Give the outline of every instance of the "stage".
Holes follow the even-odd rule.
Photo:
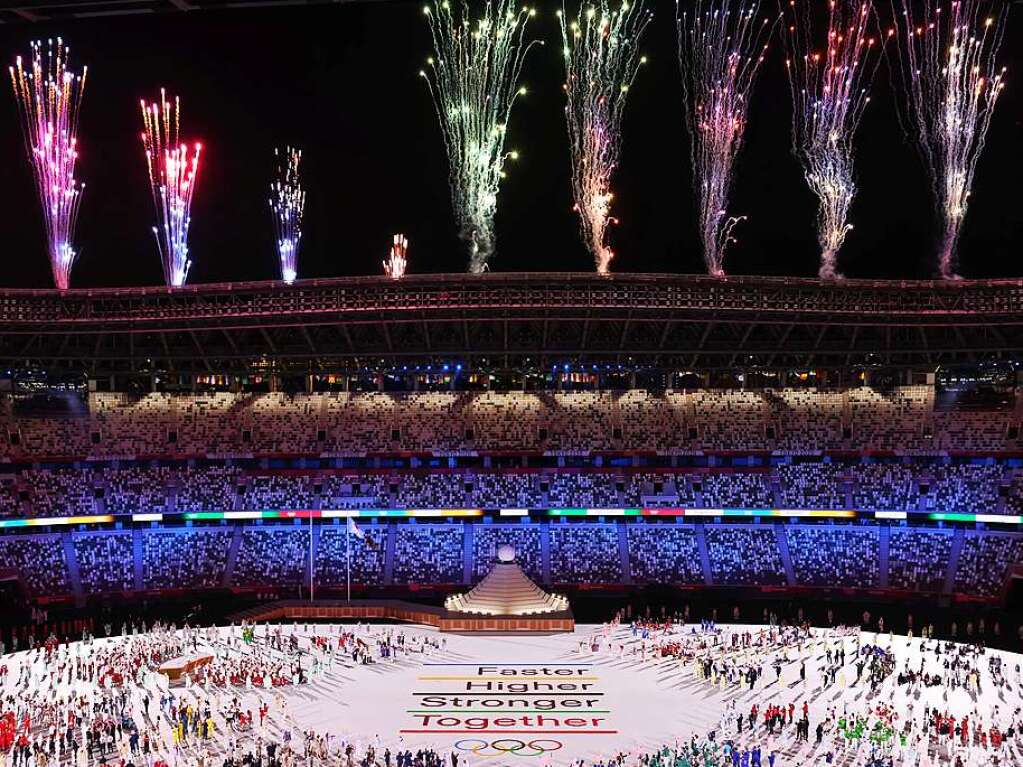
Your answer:
[[[434,627],[443,632],[470,633],[484,632],[505,633],[557,633],[574,631],[575,622],[569,609],[544,615],[499,616],[485,616],[456,612],[447,609],[398,600],[280,600],[261,605],[230,615],[232,623],[252,622],[352,620],[391,620]]]

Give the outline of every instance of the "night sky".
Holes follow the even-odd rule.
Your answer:
[[[466,260],[452,217],[443,144],[429,92],[417,72],[432,48],[420,2],[376,2],[352,5],[239,10],[5,26],[0,31],[0,49],[8,63],[27,51],[31,38],[63,35],[76,61],[90,66],[81,123],[79,177],[87,183],[76,239],[81,257],[72,274],[73,287],[156,285],[163,279],[151,228],[154,218],[141,147],[139,97],[155,98],[161,85],[182,97],[184,138],[202,140],[204,149],[190,239],[194,264],[189,283],[277,278],[278,274],[267,197],[275,144],[301,146],[308,200],[299,269],[301,277],[378,274],[393,232],[405,232],[410,239],[410,272],[464,272]],[[616,184],[613,271],[701,272],[676,50],[675,7],[671,0],[654,0],[655,17],[643,47],[649,58],[632,91],[624,126],[623,157]],[[547,44],[532,51],[523,80],[530,92],[513,110],[507,147],[520,151],[501,190],[494,271],[591,271],[592,259],[579,242],[571,198],[556,4],[542,5],[529,29]],[[814,276],[817,269],[813,200],[790,149],[790,101],[780,38],[775,38],[752,102],[746,147],[740,159],[731,212],[748,215],[724,264],[730,273]],[[935,227],[923,164],[899,128],[887,68],[882,64],[857,142],[859,193],[850,215],[855,226],[840,255],[840,266],[849,277],[924,278],[932,276]],[[978,171],[961,249],[961,273],[970,278],[1023,275],[1023,198],[1019,192],[1023,158],[1023,14],[1018,6],[1011,15],[1001,58],[1010,69]],[[37,204],[10,83],[0,97],[0,155],[4,172],[0,226],[4,263],[1,287],[52,287]]]

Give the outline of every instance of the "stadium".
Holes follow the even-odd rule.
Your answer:
[[[24,148],[0,189],[0,240],[8,257],[0,279],[0,767],[681,767],[970,767],[1023,764],[1023,281],[1019,276],[1018,105],[1005,72],[1022,47],[1002,0],[797,3],[775,10],[756,0],[596,0],[549,10],[501,0],[454,3],[221,3],[216,0],[29,0],[0,8],[0,46],[9,54],[13,97],[0,104],[0,154]]]
[[[765,630],[792,653],[781,672],[791,680],[779,705],[803,705],[797,667],[818,685],[816,654],[870,642],[911,655],[921,641],[983,647],[1009,671],[1020,646],[1019,579],[1023,572],[1018,355],[1020,282],[887,283],[652,275],[492,274],[192,286],[188,288],[5,292],[2,296],[4,393],[0,521],[7,651],[91,635],[136,643],[147,622],[250,627],[278,666],[290,640],[301,671],[244,706],[276,705],[280,689],[322,688],[289,704],[271,730],[279,736],[291,723],[399,754],[404,743],[489,760],[560,750],[572,760],[715,731],[733,737],[728,701],[746,685],[743,663],[769,666],[748,693],[753,706],[774,673]],[[555,630],[523,618],[480,633],[483,619],[442,630],[443,603],[488,578],[501,547],[512,547],[516,566],[542,591],[566,595],[577,623]],[[487,684],[522,667],[582,673],[600,697],[457,697],[440,682],[472,665]],[[350,684],[367,707],[356,713],[316,703],[352,660],[319,654],[323,642],[358,642]],[[742,649],[694,681],[699,621]],[[196,627],[192,651],[161,633],[162,660],[209,647],[228,670],[232,644]],[[251,697],[253,682],[220,670],[167,694],[235,686]],[[630,714],[629,689],[646,683],[660,713]],[[359,651],[393,667],[383,680],[362,680]],[[706,708],[690,714],[686,697],[721,674]],[[778,741],[778,758],[802,764],[800,747]],[[412,651],[370,649],[395,640],[406,632]],[[812,625],[809,646],[785,634]]]

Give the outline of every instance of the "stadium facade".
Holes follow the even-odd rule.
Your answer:
[[[7,580],[28,597],[82,602],[94,596],[199,589],[270,590],[284,595],[311,584],[328,595],[350,579],[359,595],[394,595],[413,586],[451,593],[479,581],[501,546],[515,546],[526,574],[546,587],[818,590],[1002,602],[1023,570],[1023,404],[1015,374],[1023,342],[1023,281],[894,282],[692,277],[671,275],[493,274],[420,276],[401,281],[364,278],[157,288],[0,292],[0,356],[6,371],[0,403],[0,550]],[[348,517],[364,527],[350,564]]]

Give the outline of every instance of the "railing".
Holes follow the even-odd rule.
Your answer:
[[[672,312],[775,312],[792,314],[915,316],[1020,315],[1023,322],[1023,280],[954,281],[877,281],[851,280],[833,282],[796,278],[691,276],[664,274],[625,274],[603,277],[593,274],[493,273],[485,275],[422,275],[398,281],[377,277],[362,277],[299,281],[289,286],[279,282],[242,282],[187,286],[182,288],[150,287],[124,289],[30,290],[0,290],[0,323],[12,326],[31,324],[143,323],[156,321],[351,315],[411,312],[437,312],[544,311],[560,309]]]

